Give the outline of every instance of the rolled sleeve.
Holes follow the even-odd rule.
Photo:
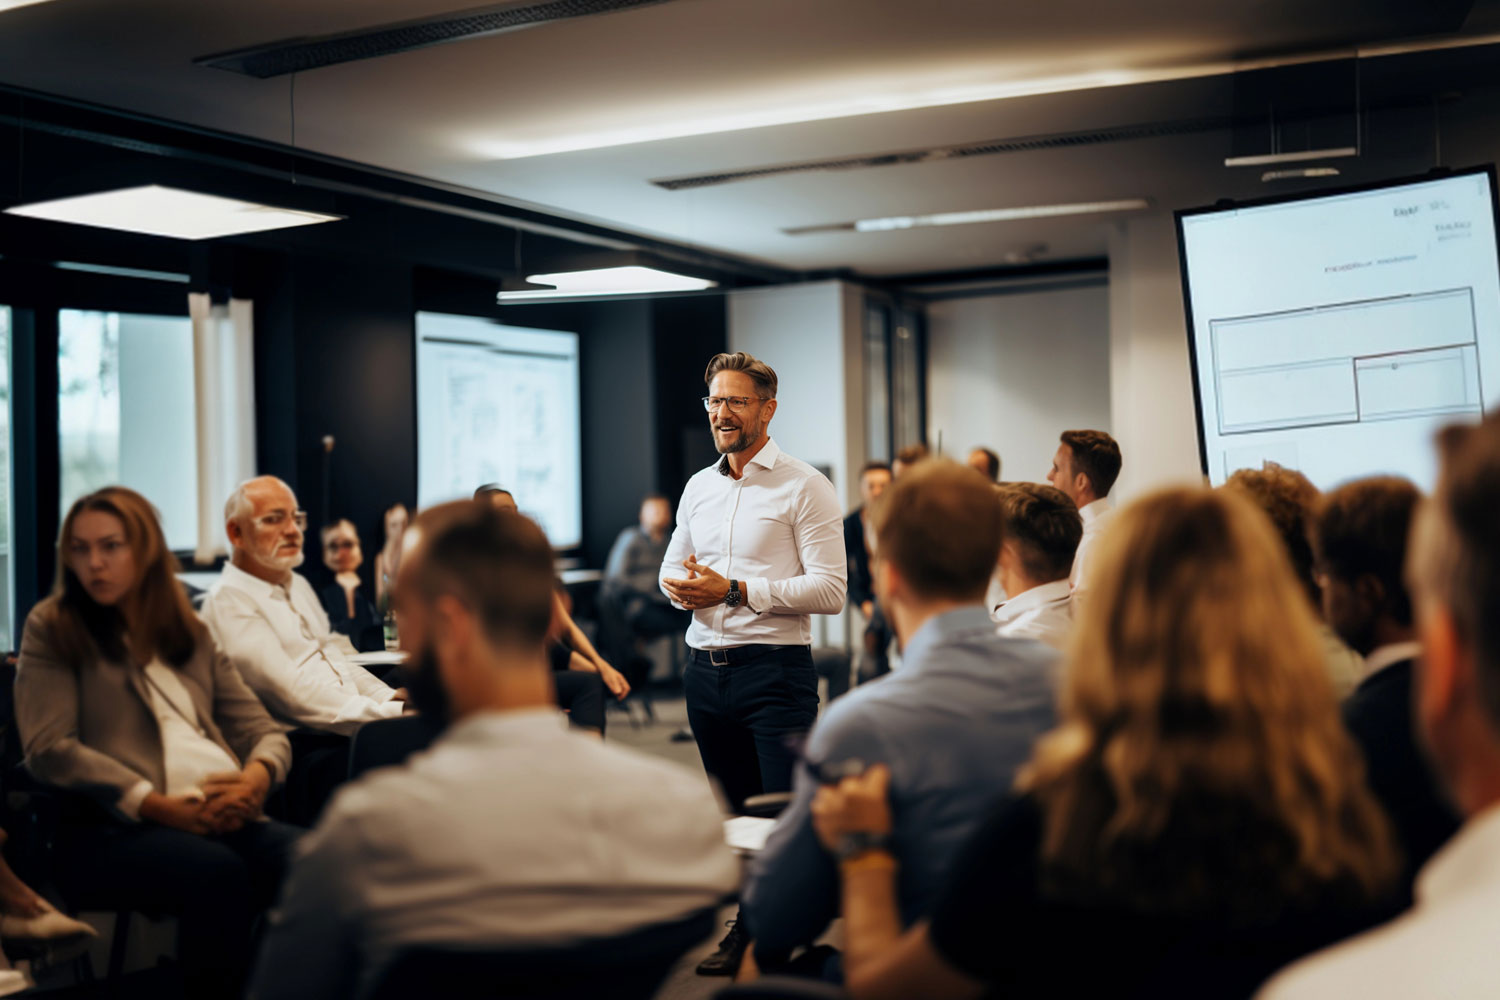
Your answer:
[[[667,578],[682,579],[685,574],[682,564],[694,552],[691,533],[685,519],[685,511],[688,505],[686,495],[679,506],[677,523],[672,536],[658,576],[658,585],[662,593],[675,608],[686,610],[684,606],[676,602],[661,582]]]
[[[140,821],[140,810],[145,800],[154,790],[154,786],[149,781],[141,780],[120,798],[117,804],[118,811],[132,821]]]

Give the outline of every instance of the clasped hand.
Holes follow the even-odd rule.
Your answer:
[[[201,794],[165,796],[153,793],[142,806],[142,816],[163,825],[191,833],[203,835],[232,833],[259,817],[270,782],[269,772],[258,761],[245,771],[227,771],[211,775],[202,782]]]
[[[875,764],[858,777],[846,777],[836,785],[824,786],[819,789],[811,805],[812,822],[819,839],[829,851],[837,850],[841,837],[852,833],[890,834],[892,827],[889,791],[890,771],[884,764]]]
[[[681,564],[688,570],[688,579],[664,578],[662,582],[669,595],[677,603],[687,609],[696,610],[715,606],[723,602],[729,591],[729,580],[707,566],[697,562],[695,553]]]

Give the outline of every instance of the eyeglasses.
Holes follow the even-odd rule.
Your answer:
[[[326,548],[332,551],[352,550],[358,546],[357,542],[347,539],[335,539],[326,542]]]
[[[284,526],[290,518],[299,531],[305,531],[308,524],[308,515],[306,511],[298,509],[290,513],[283,510],[277,510],[261,516],[251,519],[253,524],[260,528],[279,528]]]
[[[711,412],[721,407],[727,406],[732,413],[739,413],[755,399],[763,401],[769,397],[748,397],[740,396],[724,397],[704,396],[702,400],[705,410]]]

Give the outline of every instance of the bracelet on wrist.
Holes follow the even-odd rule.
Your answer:
[[[868,871],[881,871],[894,872],[898,866],[896,858],[888,850],[872,848],[856,855],[840,859],[840,870],[846,876]]]

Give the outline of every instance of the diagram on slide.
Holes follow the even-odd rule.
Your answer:
[[[1333,304],[1288,311],[1211,320],[1210,336],[1219,433],[1226,436],[1266,431],[1482,412],[1483,375],[1479,363],[1473,290],[1466,287],[1426,293]]]

